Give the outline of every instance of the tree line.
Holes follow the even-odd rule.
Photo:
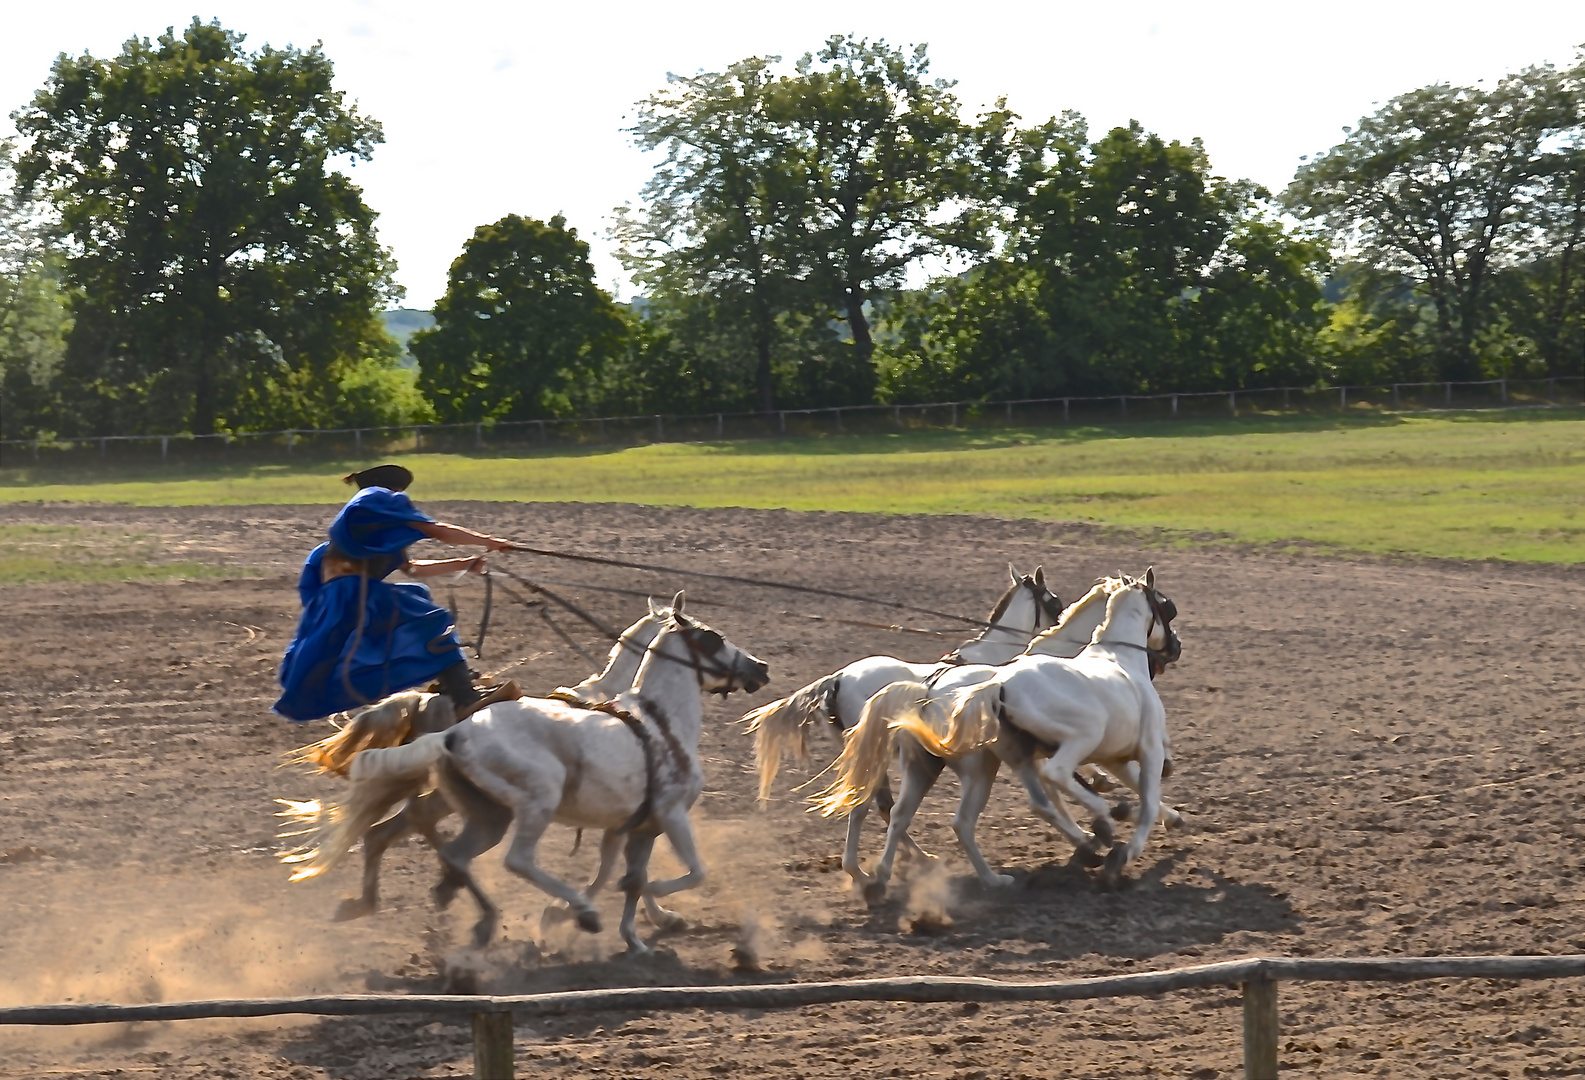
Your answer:
[[[621,304],[596,284],[587,244],[565,220],[511,215],[476,229],[450,268],[433,327],[412,337],[410,368],[379,317],[401,297],[371,209],[344,167],[371,157],[383,132],[333,88],[333,64],[318,48],[246,50],[242,35],[197,19],[154,40],[132,38],[114,58],[61,56],[32,102],[12,115],[22,139],[0,154],[0,427],[7,437],[392,424],[655,412],[747,411],[832,405],[1579,374],[1585,361],[1585,64],[1531,67],[1486,87],[1428,86],[1393,99],[1299,169],[1283,193],[1217,175],[1200,140],[1169,140],[1134,124],[1094,134],[1075,112],[1028,125],[1002,102],[970,118],[946,81],[931,76],[927,50],[837,35],[787,68],[777,56],[750,57],[720,71],[675,77],[639,105],[631,134],[658,162],[635,203],[617,209],[612,235],[640,294]]]

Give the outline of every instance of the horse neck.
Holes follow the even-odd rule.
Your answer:
[[[663,717],[672,735],[681,743],[691,748],[697,747],[702,723],[702,708],[699,676],[694,666],[697,662],[690,654],[679,633],[666,627],[654,640],[644,654],[630,691],[621,697],[624,702],[640,701],[651,704]],[[650,720],[659,722],[662,717],[651,715]]]
[[[1039,612],[1034,598],[1029,589],[1020,584],[1015,584],[999,603],[988,620],[994,624],[956,650],[957,656],[964,662],[996,665],[1007,662],[1024,651],[1037,629]]]
[[[1136,588],[1128,588],[1115,594],[1108,600],[1105,617],[1094,631],[1091,642],[1097,644],[1114,641],[1146,646],[1152,618],[1152,614],[1142,594]]]
[[[632,686],[646,654],[646,650],[658,633],[661,623],[653,616],[647,616],[623,632],[619,641],[612,647],[605,669],[570,688],[582,699],[590,701],[611,701]]]

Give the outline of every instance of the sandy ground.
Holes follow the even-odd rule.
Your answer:
[[[924,806],[915,833],[940,862],[908,867],[887,906],[868,911],[836,867],[842,824],[803,814],[795,769],[765,811],[752,802],[751,747],[729,720],[869,652],[929,659],[948,643],[783,616],[783,611],[875,619],[881,611],[741,586],[692,586],[694,612],[772,665],[769,689],[706,706],[706,790],[695,813],[713,876],[674,902],[692,928],[657,938],[654,957],[624,960],[614,935],[538,934],[544,898],[488,856],[478,864],[505,911],[504,933],[482,957],[463,948],[473,909],[432,910],[433,855],[414,843],[390,852],[382,912],[356,923],[328,922],[337,899],[357,886],[351,865],[320,881],[291,886],[275,858],[275,797],[335,796],[336,786],[278,768],[281,752],[326,732],[273,718],[274,668],[296,620],[295,565],[324,528],[323,508],[151,509],[5,506],[0,521],[105,526],[160,535],[169,558],[238,568],[234,580],[0,588],[6,619],[0,678],[0,1004],[442,989],[447,964],[471,964],[484,991],[924,974],[1054,979],[1250,956],[1585,952],[1577,645],[1585,570],[1327,559],[1235,549],[1184,550],[1090,529],[1008,521],[552,505],[438,504],[440,516],[543,544],[894,597],[945,610],[983,615],[1005,584],[1005,563],[1041,564],[1068,600],[1100,574],[1152,564],[1179,607],[1184,660],[1161,680],[1178,768],[1167,789],[1189,826],[1152,840],[1124,891],[1103,893],[1004,779],[980,829],[988,857],[1020,879],[1015,890],[992,896],[973,879],[948,827],[957,787],[948,776]],[[1239,1075],[1239,1003],[1231,990],[1062,1006],[841,1006],[772,1013],[605,1015],[518,1026],[518,1074],[539,1077],[1230,1077]],[[1576,981],[1282,988],[1284,1063],[1295,1076],[1451,1078],[1585,1075],[1585,1010]],[[0,1031],[0,1077],[377,1078],[469,1075],[467,1028],[415,1017]],[[583,677],[590,667],[524,608],[500,602],[482,667],[542,689]],[[517,566],[557,577],[670,592],[687,582],[514,557]],[[560,829],[549,837],[550,864],[589,873],[594,854]],[[637,618],[642,600],[568,590],[611,623]],[[734,972],[729,953],[748,934],[764,956],[763,974]],[[477,622],[478,584],[457,590],[465,632]],[[943,906],[950,926],[917,934],[913,915]],[[590,631],[563,623],[592,653],[604,651]]]

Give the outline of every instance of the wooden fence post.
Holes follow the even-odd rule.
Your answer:
[[[1126,396],[1120,396],[1120,413],[1121,419],[1126,420],[1127,418],[1127,411]]]
[[[785,434],[786,432],[786,415],[785,411],[778,411],[780,433]]]
[[[1346,386],[1339,387],[1340,393],[1340,410],[1346,411],[1347,403],[1347,390]]]
[[[1283,390],[1283,410],[1286,412],[1290,410],[1290,388],[1284,387]]]
[[[1501,403],[1505,405],[1508,403],[1507,380],[1505,377],[1500,380],[1500,391]]]
[[[547,433],[544,419],[536,421],[539,438],[539,442],[544,445],[547,441]],[[603,422],[602,424],[602,436],[603,434]]]
[[[1066,424],[1069,422],[1069,408],[1070,398],[1063,398],[1063,423]]]
[[[295,436],[295,431],[286,431],[286,451],[288,455],[292,454]]]
[[[472,1015],[472,1027],[474,1043],[474,1080],[514,1080],[515,1074],[514,1064],[513,1019],[510,1011],[498,1012],[477,1012]]]
[[[1228,399],[1229,404],[1230,416],[1237,417],[1236,400],[1236,391],[1230,391]]]
[[[900,405],[894,405],[894,426],[900,429],[902,427],[901,412]]]
[[[950,427],[956,428],[958,424],[958,407],[956,401],[950,405]]]
[[[414,430],[415,438],[415,452],[418,452],[422,450],[422,428],[415,426]]]
[[[1179,403],[1179,395],[1175,393],[1171,395],[1171,414],[1175,419],[1178,415]]]
[[[1006,419],[1009,424],[1013,421],[1013,403],[1009,401],[1005,405]]]
[[[664,441],[664,433],[663,420],[660,414],[655,414],[656,436],[656,442]]]
[[[1450,381],[1445,384],[1445,404],[1450,407],[1453,399],[1452,392],[1452,383]]]
[[[718,412],[716,415],[716,437],[721,439],[724,435],[724,418],[723,414]]]
[[[476,449],[482,449],[483,445],[482,430],[482,422],[476,422],[474,425],[474,436],[475,434],[474,444]]]
[[[840,406],[834,409],[835,415],[836,430],[839,432],[845,431],[843,420],[843,411]]]
[[[1261,978],[1242,983],[1244,1076],[1246,1080],[1278,1080],[1278,1050],[1280,1030],[1276,980]]]
[[[161,437],[161,452],[162,462],[168,461],[168,457],[169,435]]]
[[[354,436],[355,454],[361,457],[362,451],[362,444],[361,435],[362,429],[353,429]]]

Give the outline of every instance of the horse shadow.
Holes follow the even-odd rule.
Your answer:
[[[896,886],[886,904],[871,910],[864,929],[920,948],[958,950],[985,946],[1017,953],[1031,961],[1063,961],[1096,954],[1140,960],[1214,944],[1237,932],[1288,934],[1301,930],[1303,921],[1283,891],[1268,884],[1237,881],[1203,867],[1175,877],[1182,856],[1171,853],[1113,891],[1103,887],[1094,872],[1073,861],[1048,863],[1015,875],[1015,884],[1007,889],[989,889],[973,875],[924,877]]]
[[[497,946],[468,958],[457,956],[438,962],[433,971],[391,975],[371,971],[365,978],[366,989],[381,993],[514,995],[622,987],[719,985],[785,981],[785,974],[739,972],[712,965],[693,966],[680,959],[675,951],[657,942],[647,955],[636,957],[619,954],[597,959],[577,959],[578,954],[543,950],[532,944]],[[328,1080],[358,1080],[422,1074],[446,1062],[468,1058],[473,1049],[470,1019],[457,1016],[430,1016],[416,1014],[390,1017],[327,1017],[305,1026],[278,1051],[288,1061],[324,1070]],[[518,1020],[517,1033],[547,1042],[563,1037],[584,1037],[652,1016],[647,1009],[619,1009]]]

